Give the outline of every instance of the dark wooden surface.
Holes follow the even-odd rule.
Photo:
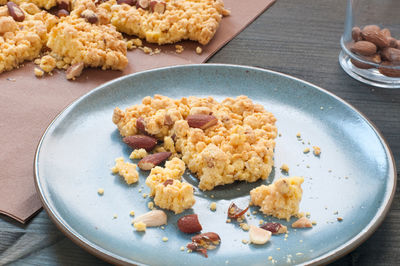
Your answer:
[[[344,73],[338,63],[338,55],[340,51],[339,39],[342,33],[345,14],[345,1],[319,0],[278,0],[276,4],[261,16],[244,31],[217,53],[209,62],[251,65],[278,71],[292,75],[323,87],[349,102],[367,116],[381,131],[391,147],[398,170],[400,167],[400,90],[379,89],[359,83]],[[42,211],[26,225],[22,225],[5,216],[0,216],[0,264],[25,265],[108,265],[106,263],[88,253],[64,236],[53,224],[45,212]],[[348,255],[333,263],[333,265],[398,265],[400,258],[400,201],[398,184],[396,196],[390,211],[382,225],[368,240]]]

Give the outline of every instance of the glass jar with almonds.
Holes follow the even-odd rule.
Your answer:
[[[400,88],[400,20],[398,16],[400,12],[400,0],[347,0],[347,9],[344,32],[341,39],[341,44],[342,50],[339,56],[339,62],[343,69],[352,77],[367,84],[379,87],[388,88]]]

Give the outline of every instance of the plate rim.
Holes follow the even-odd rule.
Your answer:
[[[85,238],[68,225],[62,218],[53,213],[52,207],[47,200],[40,185],[38,169],[38,158],[42,144],[50,128],[56,121],[66,110],[79,101],[113,83],[146,73],[169,70],[169,69],[190,68],[224,67],[265,72],[271,74],[302,83],[314,88],[342,103],[360,115],[375,132],[383,147],[388,157],[389,164],[393,169],[393,176],[388,180],[393,182],[390,193],[384,198],[375,215],[363,229],[353,238],[334,249],[322,255],[302,264],[309,265],[326,264],[334,261],[344,256],[354,250],[368,239],[377,229],[385,219],[391,207],[397,187],[397,174],[396,163],[392,152],[388,143],[382,133],[377,127],[366,115],[351,104],[333,93],[323,88],[312,83],[285,73],[259,67],[233,64],[211,63],[203,64],[190,64],[162,67],[134,73],[117,78],[100,85],[72,101],[55,116],[46,128],[39,141],[36,149],[33,164],[34,180],[35,188],[43,207],[51,219],[58,229],[76,244],[93,255],[109,263],[123,265],[132,265],[131,261],[137,265],[146,265],[134,260],[127,259],[121,256],[111,252],[93,243]]]

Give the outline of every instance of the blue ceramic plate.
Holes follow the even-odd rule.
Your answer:
[[[388,146],[378,131],[367,118],[341,99],[326,91],[311,84],[283,74],[256,68],[240,66],[203,64],[156,69],[124,77],[103,85],[80,98],[69,106],[53,121],[44,134],[38,146],[35,162],[36,185],[46,210],[59,228],[78,244],[105,260],[116,263],[163,265],[242,265],[324,263],[336,259],[355,248],[373,233],[383,220],[390,206],[395,190],[395,166]],[[135,232],[131,224],[130,210],[134,210],[137,215],[148,211],[147,204],[151,199],[141,196],[150,191],[144,183],[148,173],[141,172],[138,184],[127,186],[119,176],[110,173],[116,157],[123,156],[127,161],[131,150],[124,145],[111,117],[116,105],[122,109],[140,102],[144,96],[160,94],[175,98],[192,95],[199,96],[212,96],[219,100],[244,94],[263,106],[277,117],[277,125],[280,135],[277,139],[275,154],[275,168],[268,180],[249,184],[235,183],[206,193],[196,190],[195,194],[197,202],[193,208],[177,216],[168,211],[168,224],[165,229],[150,228],[144,233]],[[242,208],[249,203],[249,190],[264,183],[270,183],[283,175],[279,168],[284,163],[288,164],[290,176],[304,176],[303,197],[300,207],[301,211],[310,212],[310,219],[318,223],[311,229],[290,229],[291,222],[281,221],[291,230],[286,239],[284,235],[273,236],[270,242],[261,246],[245,244],[241,241],[249,239],[248,232],[241,230],[237,223],[226,223],[227,207],[233,201]],[[179,232],[175,223],[179,217],[193,212],[198,214],[204,232],[213,231],[220,235],[222,243],[216,250],[210,251],[207,259],[197,253],[188,253],[179,249],[190,241],[190,236]],[[246,216],[247,223],[258,225],[260,220],[278,221],[274,218],[252,213],[259,208],[251,207],[251,216]],[[311,152],[306,154],[302,151],[315,145],[321,147],[321,157],[314,156]],[[195,177],[186,172],[184,177],[186,181],[196,185]],[[211,213],[209,206],[213,202],[217,202],[217,210]],[[97,195],[98,188],[105,188],[104,196]],[[296,136],[297,132],[301,133],[301,141]],[[161,240],[167,236],[167,243]]]

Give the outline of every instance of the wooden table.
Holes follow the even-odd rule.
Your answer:
[[[289,74],[323,87],[349,102],[372,120],[381,131],[388,142],[395,157],[397,168],[400,169],[400,90],[380,89],[365,85],[349,77],[338,64],[338,55],[340,51],[339,39],[342,33],[345,14],[345,1],[319,0],[278,0],[276,4],[266,12],[214,56],[209,63],[224,63],[257,66]],[[108,265],[106,263],[84,251],[61,233],[50,220],[46,212],[42,211],[26,225],[22,225],[5,216],[0,216],[0,265],[11,263],[18,265]],[[335,265],[397,265],[400,260],[400,197],[398,184],[397,191],[391,210],[383,223],[371,238],[354,251],[332,264]]]

